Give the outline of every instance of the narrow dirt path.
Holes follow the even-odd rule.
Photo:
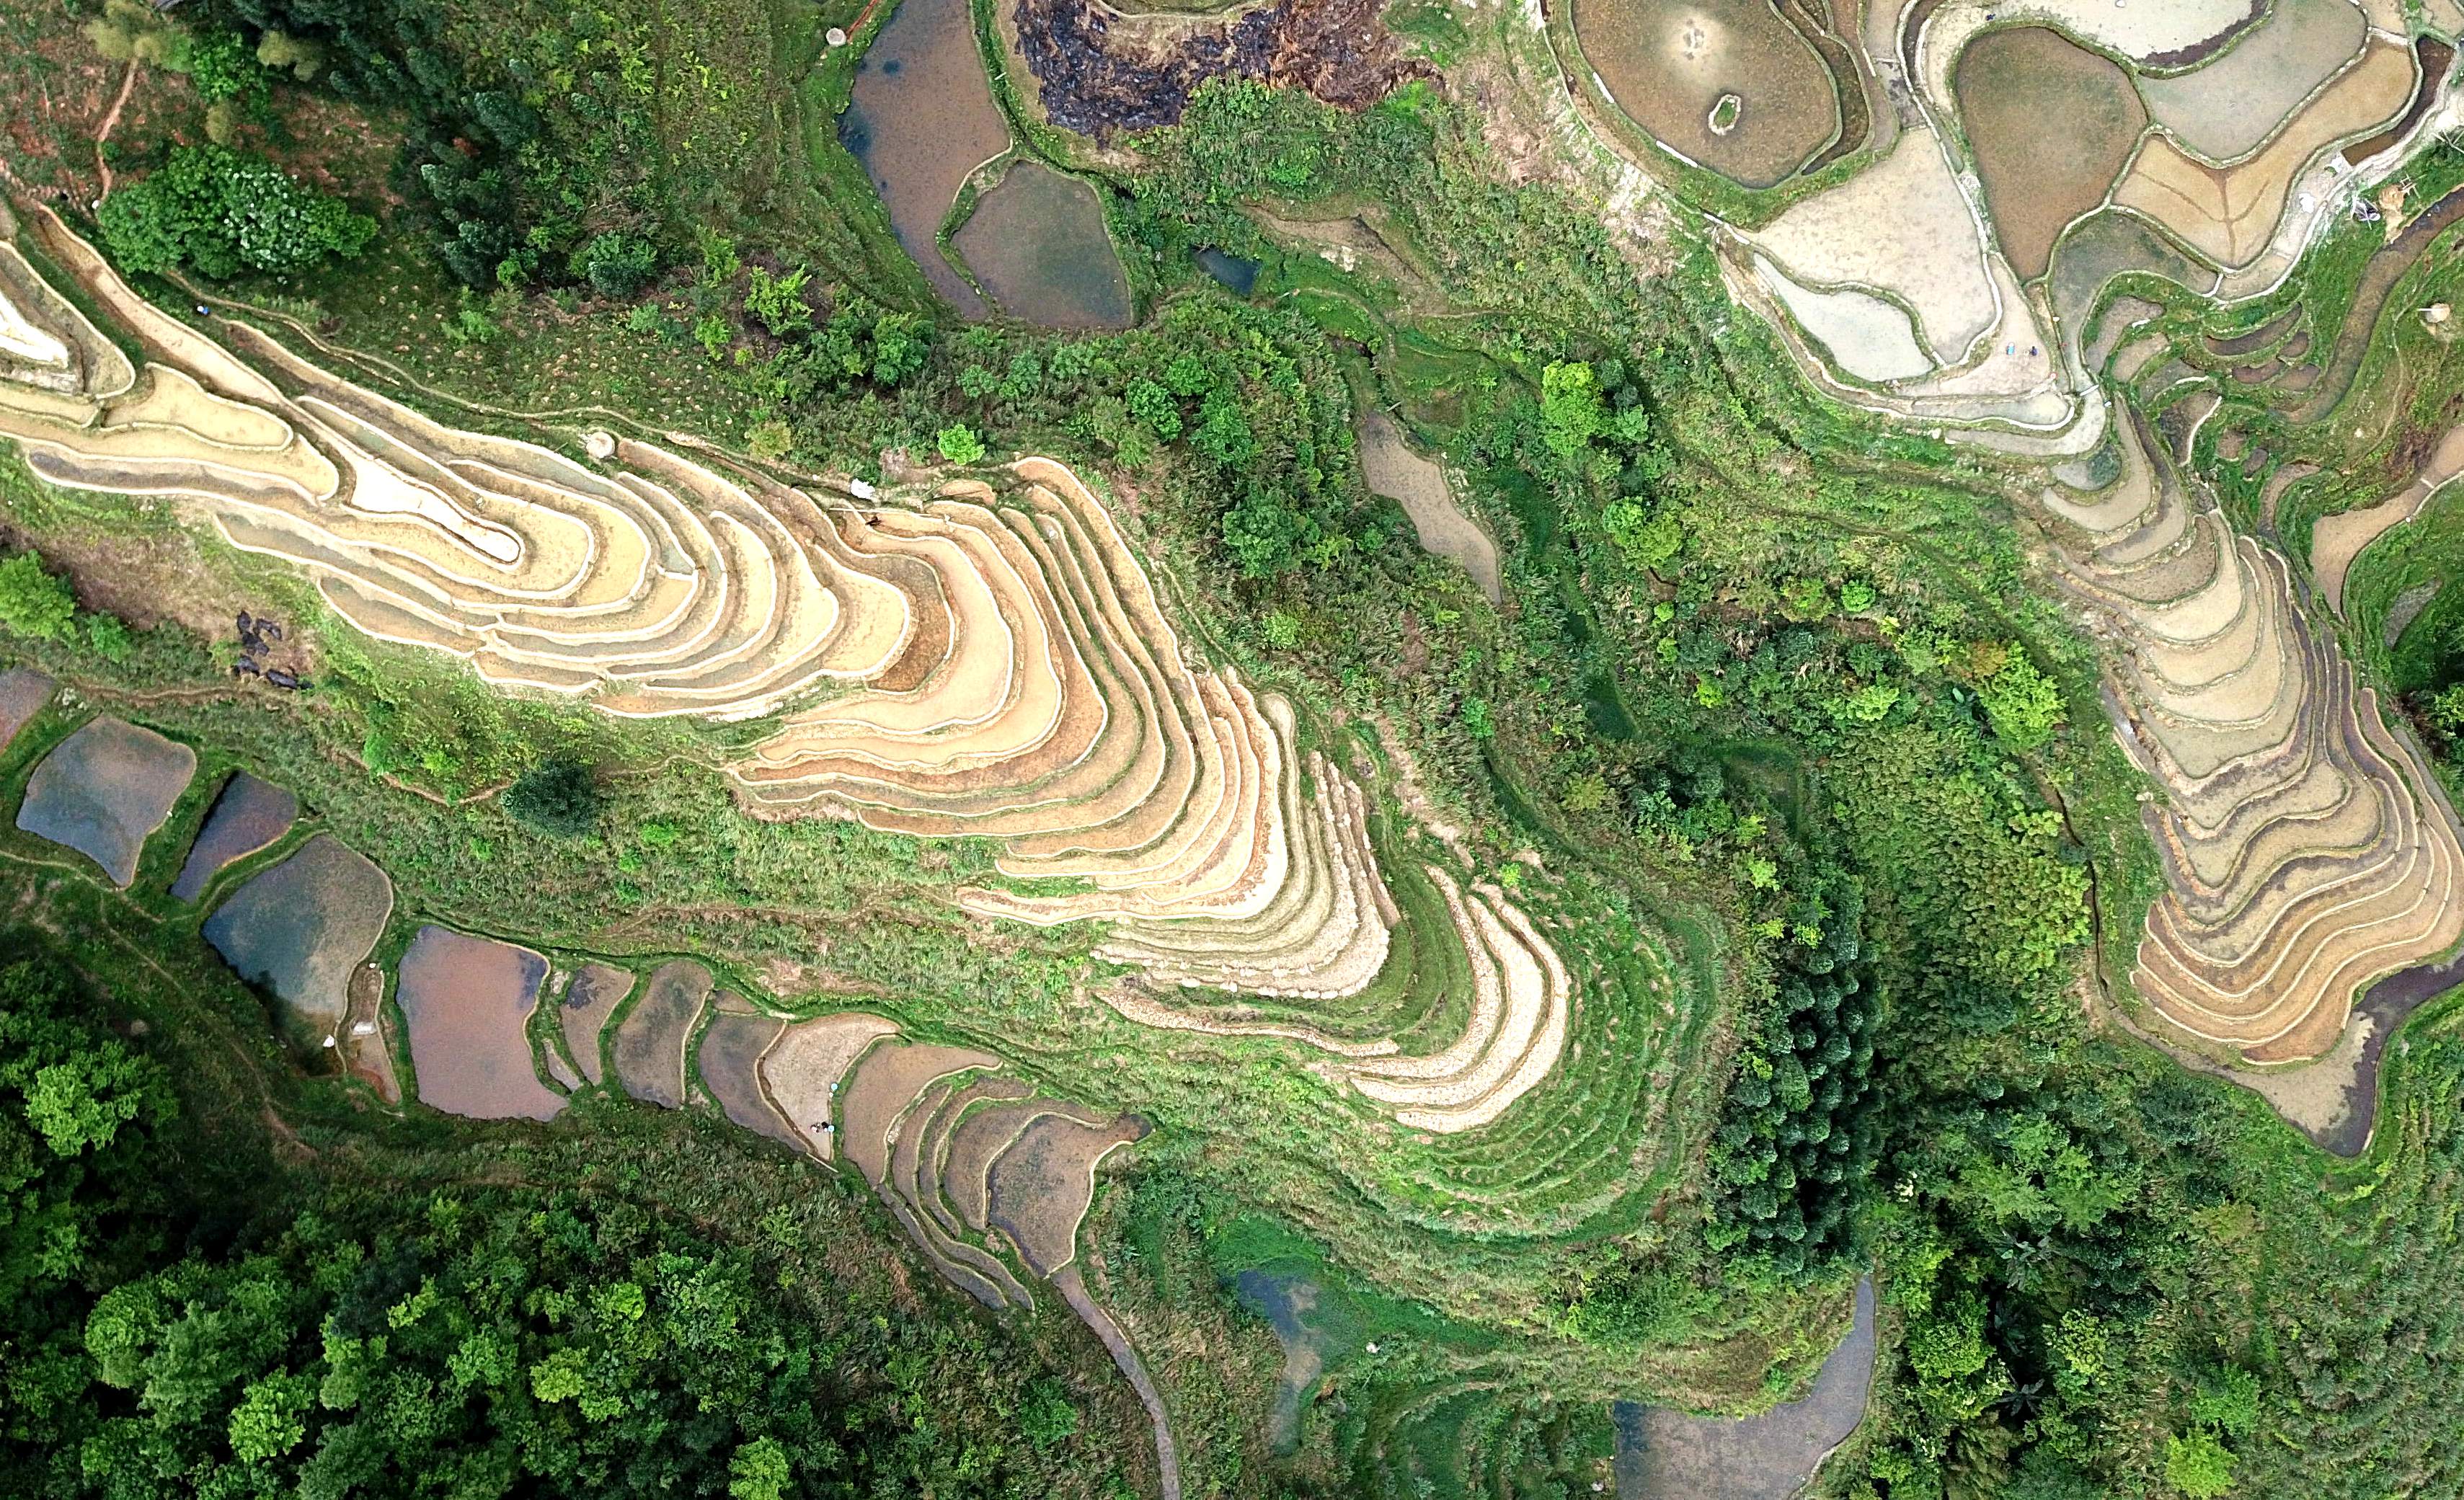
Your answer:
[[[114,188],[115,180],[103,149],[117,126],[133,91],[133,87],[143,64],[142,60],[132,57],[117,96],[98,128],[95,137],[96,159],[101,187],[96,204],[98,208],[108,198]]]
[[[1154,1426],[1163,1500],[1181,1500],[1181,1485],[1176,1445],[1169,1426],[1168,1415],[1161,1395],[1133,1347],[1105,1309],[1093,1299],[1085,1285],[1079,1265],[1072,1261],[1050,1279],[1067,1304],[1103,1343],[1149,1412]]]

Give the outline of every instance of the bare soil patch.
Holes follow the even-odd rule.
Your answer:
[[[1355,109],[1367,106],[1408,79],[1433,76],[1425,62],[1404,56],[1398,39],[1381,24],[1382,0],[1279,0],[1219,24],[1195,26],[1171,18],[1123,17],[1096,0],[1018,0],[1012,14],[1019,51],[1038,84],[1039,101],[1052,122],[1103,141],[1116,131],[1135,131],[1177,123],[1194,90],[1210,77],[1228,75],[1303,90],[1331,104]]]

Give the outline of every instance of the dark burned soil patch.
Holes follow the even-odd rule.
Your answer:
[[[1323,101],[1346,108],[1364,108],[1405,80],[1434,77],[1425,63],[1402,56],[1397,38],[1379,23],[1384,0],[1278,0],[1221,25],[1193,32],[1176,27],[1169,42],[1145,39],[1137,23],[1124,21],[1093,0],[1018,0],[1014,17],[1023,59],[1039,83],[1039,97],[1045,113],[1057,124],[1104,140],[1115,131],[1150,129],[1177,122],[1193,92],[1208,78],[1226,74],[1307,91]]]

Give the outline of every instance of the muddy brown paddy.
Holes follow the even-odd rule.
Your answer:
[[[559,1007],[559,1019],[567,1050],[585,1080],[595,1086],[604,1080],[602,1039],[608,1020],[631,992],[637,978],[627,970],[595,962],[583,964],[576,973]]]
[[[408,1028],[408,1047],[420,1101],[443,1112],[473,1118],[552,1118],[566,1101],[538,1078],[527,1026],[548,970],[546,959],[531,950],[430,925],[422,927],[398,966],[396,996]]]
[[[953,243],[998,306],[1008,315],[1046,327],[1126,328],[1133,321],[1133,306],[1128,283],[1107,232],[1102,205],[1089,185],[1031,161],[1019,161],[978,204]]]
[[[1619,108],[1659,141],[1683,156],[1749,188],[1771,187],[1794,172],[1832,141],[1841,126],[1835,83],[1819,55],[1767,0],[1573,0],[1573,24],[1583,55]]]
[[[2097,207],[2121,170],[2148,117],[2122,68],[2044,27],[1994,31],[1972,43],[1958,61],[1954,80],[1960,114],[2005,251],[2022,280],[2035,280],[2047,271],[2056,240],[2069,222]]]
[[[685,1051],[715,981],[707,968],[688,960],[674,960],[652,972],[643,994],[618,1026],[613,1044],[613,1060],[618,1079],[629,1096],[667,1108],[680,1108],[685,1096]]]

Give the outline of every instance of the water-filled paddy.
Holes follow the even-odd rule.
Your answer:
[[[474,1118],[551,1118],[563,1108],[564,1099],[538,1079],[527,1026],[548,969],[546,959],[531,950],[430,925],[422,927],[399,964],[396,996],[408,1028],[408,1046],[420,1101],[446,1113]]]
[[[1574,0],[1573,19],[1583,55],[1619,108],[1657,140],[1687,158],[1750,188],[1770,187],[1792,174],[1832,141],[1841,125],[1834,79],[1818,55],[1767,0]],[[1733,95],[1733,118],[1715,129],[1714,113]]]
[[[285,861],[249,879],[206,922],[203,936],[245,980],[269,989],[289,1007],[322,1028],[337,1025],[347,1009],[349,978],[383,935],[392,909],[393,889],[384,871],[329,835],[319,834]]]
[[[2319,86],[2360,51],[2366,36],[2366,19],[2349,0],[2278,0],[2264,21],[2206,65],[2169,77],[2144,77],[2141,84],[2155,119],[2172,130],[2189,148],[2216,163],[2230,162],[2255,149]]]
[[[230,780],[219,794],[207,822],[191,848],[182,871],[170,890],[174,898],[193,902],[215,875],[233,862],[269,847],[290,829],[297,815],[297,800],[292,792],[242,771]]]
[[[671,1109],[680,1107],[685,1097],[685,1049],[715,981],[709,971],[697,963],[678,960],[663,965],[651,974],[642,996],[618,1025],[613,1044],[613,1060],[618,1079],[629,1096]]]
[[[1960,114],[2004,249],[2022,280],[2034,280],[2047,271],[2056,240],[2069,222],[2098,206],[2124,165],[2148,117],[2126,75],[2113,61],[2078,46],[2049,28],[2030,27],[1991,32],[1971,44],[1957,64],[1954,79]],[[2047,121],[2062,121],[2060,129],[2046,129]]]
[[[1101,203],[1089,185],[1031,161],[1020,161],[979,201],[953,242],[960,254],[1003,313],[1045,327],[1129,327],[1134,309],[1128,283],[1107,232]]]
[[[964,316],[979,317],[986,311],[983,299],[943,257],[936,239],[959,188],[975,169],[1009,146],[1008,127],[994,101],[979,55],[967,0],[901,0],[858,68],[850,104],[840,121],[840,140],[864,168],[884,202],[893,231],[937,292]]]
[[[47,675],[30,669],[13,668],[0,673],[0,750],[4,750],[50,698],[55,685]]]
[[[559,1020],[567,1050],[586,1081],[595,1085],[603,1081],[602,1038],[608,1020],[630,993],[636,981],[631,972],[600,963],[585,963],[576,973],[559,1007]]]
[[[33,770],[16,821],[18,827],[88,855],[122,889],[132,884],[146,837],[160,827],[195,773],[196,758],[193,750],[122,720],[105,717],[88,722],[58,746]]]
[[[706,1090],[733,1123],[801,1149],[801,1138],[766,1097],[758,1075],[759,1061],[781,1035],[784,1023],[760,1011],[733,992],[721,992],[713,1003],[715,1013],[704,1032],[697,1053],[698,1070]]]
[[[1854,1322],[1845,1340],[1826,1358],[1806,1397],[1748,1419],[1698,1418],[1669,1410],[1618,1402],[1617,1493],[1623,1497],[1717,1496],[1724,1500],[1787,1500],[1804,1488],[1828,1454],[1857,1429],[1866,1406],[1876,1351],[1874,1293],[1870,1278],[1857,1287]]]

